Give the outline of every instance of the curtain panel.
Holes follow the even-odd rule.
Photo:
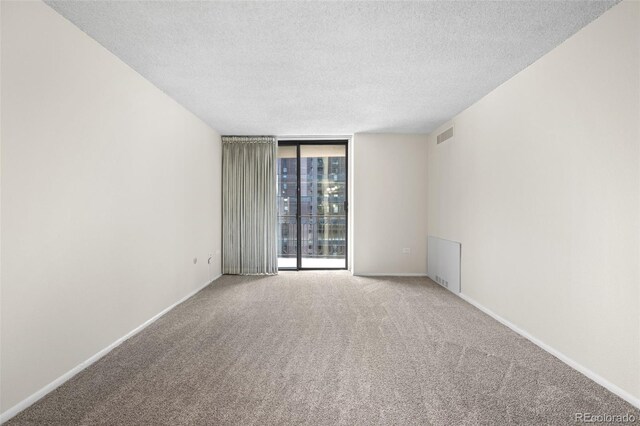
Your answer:
[[[222,136],[223,161],[223,216],[222,269],[224,274],[252,275],[278,274],[276,230],[277,222],[276,199],[276,169],[277,143],[275,137],[267,136],[254,137],[236,136]]]

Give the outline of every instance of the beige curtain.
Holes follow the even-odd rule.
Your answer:
[[[276,157],[277,143],[275,137],[267,136],[254,137],[232,136],[222,136],[223,156],[223,273],[228,274],[250,275],[277,274],[277,252],[276,229],[277,223],[276,200]]]

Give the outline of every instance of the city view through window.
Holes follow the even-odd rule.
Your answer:
[[[346,268],[347,228],[347,178],[346,145],[324,145],[300,144],[300,157],[298,162],[298,147],[294,145],[281,145],[278,149],[277,175],[278,239],[278,268]],[[298,266],[298,251],[300,255],[300,263]],[[298,181],[301,185],[298,191]]]

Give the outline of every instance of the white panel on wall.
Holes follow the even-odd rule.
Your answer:
[[[428,277],[444,287],[455,293],[460,293],[461,288],[460,283],[460,270],[461,248],[460,243],[432,236],[428,236],[428,254],[427,261]]]

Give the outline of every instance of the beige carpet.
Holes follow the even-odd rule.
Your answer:
[[[39,402],[14,418],[7,424],[114,425],[123,424],[166,425],[194,424],[225,425],[308,424],[312,425],[501,424],[574,424],[574,413],[611,414],[633,413],[640,420],[639,411],[454,295],[425,278],[375,278],[353,277],[344,272],[283,273],[276,277],[248,277],[224,276]]]

